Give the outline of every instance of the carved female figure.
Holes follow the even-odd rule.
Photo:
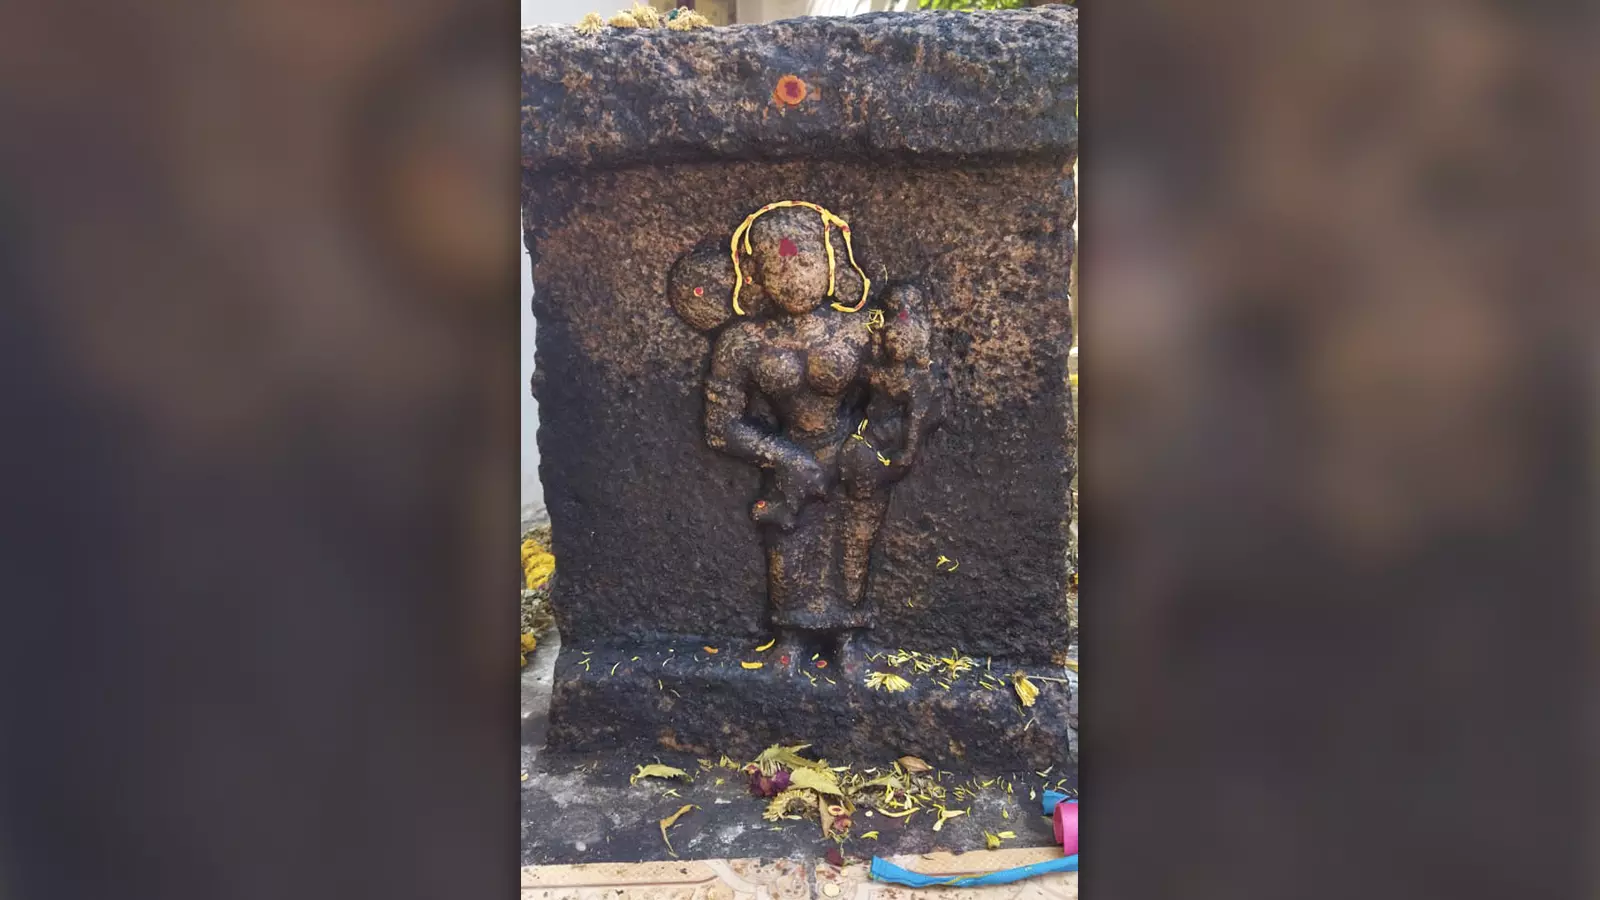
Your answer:
[[[846,668],[858,664],[861,633],[872,624],[872,611],[863,603],[871,549],[887,508],[890,486],[908,472],[934,419],[925,302],[917,288],[898,284],[869,301],[869,283],[854,263],[853,249],[843,246],[849,227],[833,228],[821,207],[797,206],[763,209],[734,240],[731,259],[740,282],[729,306],[745,314],[720,315],[722,296],[707,298],[708,285],[691,284],[716,267],[701,251],[681,259],[668,284],[679,315],[696,328],[718,327],[705,386],[705,434],[711,447],[761,467],[763,491],[750,512],[762,533],[767,555],[771,620],[791,667],[816,644],[827,644]]]

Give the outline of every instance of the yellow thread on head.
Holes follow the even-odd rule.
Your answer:
[[[835,309],[844,312],[857,312],[866,304],[871,282],[854,258],[850,229],[846,221],[819,205],[805,201],[784,200],[768,204],[750,215],[735,230],[729,247],[734,269],[734,283],[732,306],[736,314],[743,315],[746,313],[738,301],[744,283],[739,258],[739,246],[742,237],[745,253],[753,252],[748,233],[755,220],[765,213],[777,208],[802,207],[818,212],[824,224],[824,244],[828,260],[829,276],[828,296],[834,296],[836,284],[836,260],[830,237],[830,227],[839,227],[845,243],[850,264],[862,279],[863,287],[860,301],[853,308],[836,302],[830,305]]]

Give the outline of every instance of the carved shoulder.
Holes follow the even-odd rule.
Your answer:
[[[714,344],[710,377],[720,382],[732,384],[742,384],[748,379],[759,351],[760,324],[752,321],[733,324],[719,333]]]

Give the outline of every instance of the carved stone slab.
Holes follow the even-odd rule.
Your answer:
[[[727,645],[763,667],[732,674],[773,681],[748,693],[780,708],[785,683],[815,689],[794,670],[816,653],[856,690],[882,662],[834,656],[852,635],[864,654],[905,648],[991,660],[996,671],[1046,673],[1067,648],[1067,544],[1075,433],[1067,376],[1076,140],[1076,13],[1067,7],[980,14],[903,13],[699,30],[578,33],[567,27],[523,32],[523,216],[535,287],[541,468],[559,567],[551,592],[564,642],[552,719],[552,741],[582,747],[585,735],[668,737],[683,711],[652,677],[654,704],[619,723],[603,704],[628,687],[580,663],[584,653],[627,663],[635,647]],[[850,514],[849,436],[818,415],[871,419],[866,435],[897,466],[917,394],[886,384],[934,377],[938,413],[903,472],[867,494],[883,505],[876,517]],[[849,226],[850,246],[832,229],[833,279],[815,275],[820,245],[796,209],[766,214],[752,229],[772,247],[751,272],[742,316],[720,307],[733,284],[719,255],[753,214],[780,200],[824,210]],[[726,385],[737,384],[736,425],[801,449],[826,470],[824,487],[812,486],[812,462],[729,447],[727,426],[707,421]],[[815,301],[778,315],[761,281],[789,263],[807,268]],[[967,684],[971,713],[974,747],[1023,724],[1020,709],[996,724],[989,694]],[[907,297],[926,350],[892,357],[898,297]],[[717,348],[742,328],[749,361],[711,378]],[[791,495],[806,494],[793,524],[760,512]],[[1031,738],[1018,763],[1065,755]],[[835,711],[879,709],[840,694]],[[708,305],[685,304],[682,291],[704,286]],[[845,732],[870,740],[871,720]],[[804,715],[780,727],[806,731]],[[826,711],[826,696],[801,705]],[[1037,722],[1055,735],[1068,724]]]

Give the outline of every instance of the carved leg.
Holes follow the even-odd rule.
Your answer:
[[[834,661],[842,673],[853,678],[860,675],[866,668],[866,654],[863,641],[866,629],[847,629],[838,634]]]
[[[866,581],[871,554],[888,505],[888,491],[880,490],[865,499],[841,498],[845,519],[842,531],[841,565],[845,600],[850,607],[859,607],[865,600]]]
[[[803,630],[786,628],[779,631],[777,648],[779,661],[773,665],[786,674],[794,674],[797,670],[807,646]],[[788,659],[787,664],[781,661]]]

